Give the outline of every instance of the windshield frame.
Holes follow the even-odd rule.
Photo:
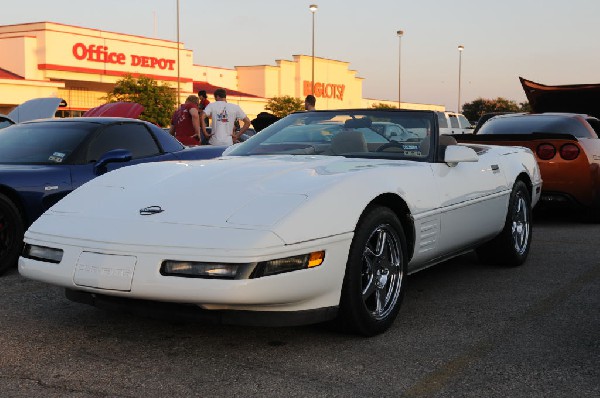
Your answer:
[[[292,113],[264,129],[246,141],[237,145],[227,152],[227,156],[301,155],[328,156],[340,156],[351,158],[409,160],[431,162],[435,151],[430,150],[437,139],[437,118],[434,112],[418,110],[346,109],[342,110],[329,110]],[[343,133],[348,138],[359,133],[363,136],[367,150],[340,153],[330,150],[335,136]],[[421,145],[424,141],[428,141],[428,145]],[[335,141],[343,141],[341,137]]]

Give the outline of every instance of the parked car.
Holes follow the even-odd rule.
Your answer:
[[[115,118],[85,118],[50,119],[20,123],[0,130],[0,273],[15,265],[21,249],[24,230],[46,210],[76,188],[93,178],[120,167],[145,162],[176,160],[202,159],[220,156],[224,147],[185,149],[178,141],[158,127],[150,123],[135,119]]]
[[[116,117],[137,118],[144,112],[144,107],[140,104],[132,102],[119,101],[117,102],[106,103],[90,109],[83,113],[82,117]]]
[[[436,113],[438,120],[440,134],[452,135],[457,134],[465,134],[473,132],[473,127],[470,121],[463,115],[459,113],[451,112],[446,112],[436,111]]]
[[[530,148],[535,155],[540,168],[544,183],[541,198],[543,202],[563,204],[573,204],[585,208],[589,213],[591,220],[600,222],[600,140],[597,136],[600,132],[600,120],[587,115],[567,113],[543,113],[541,114],[511,114],[496,116],[485,123],[476,135],[467,135],[456,138],[461,142],[478,142],[497,145],[518,145]]]
[[[295,325],[333,320],[342,329],[369,336],[389,329],[399,310],[408,275],[475,248],[483,261],[509,266],[521,265],[528,256],[532,234],[531,212],[539,197],[541,182],[538,166],[529,149],[457,144],[451,136],[439,136],[436,115],[433,111],[359,110],[301,112],[289,115],[248,140],[229,149],[228,155],[214,160],[142,164],[107,173],[73,192],[39,218],[25,234],[26,247],[18,263],[22,276],[65,287],[69,299],[102,307],[174,311],[181,310],[223,322],[259,325]],[[413,133],[409,141],[388,140],[370,128],[374,122],[394,123]],[[207,210],[197,211],[198,203],[205,203]]]
[[[0,129],[7,127],[11,125],[15,124],[13,120],[8,117],[8,116],[0,114]]]
[[[66,106],[66,103],[63,99],[54,97],[45,97],[41,98],[35,98],[24,102],[16,107],[7,115],[0,114],[0,129],[4,128],[17,123],[38,119],[55,117],[54,116],[58,108],[62,106]]]
[[[472,134],[477,134],[483,125],[484,124],[490,119],[496,116],[515,113],[516,112],[489,112],[491,113],[486,113],[480,116],[480,117],[477,122],[473,131],[472,130]]]
[[[242,142],[246,141],[257,133],[255,129],[251,128],[249,128],[239,137],[239,141]],[[239,130],[237,130],[236,133],[239,133]],[[207,130],[208,132],[208,127]]]

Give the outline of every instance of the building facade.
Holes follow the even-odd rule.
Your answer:
[[[61,109],[64,115],[76,115],[104,103],[107,92],[111,91],[117,81],[129,74],[135,77],[145,75],[170,86],[179,94],[180,103],[190,94],[194,94],[205,88],[209,94],[220,86],[228,91],[228,101],[238,103],[252,119],[263,110],[269,98],[286,95],[302,99],[311,92],[313,57],[304,55],[294,55],[292,60],[277,60],[275,65],[238,66],[229,69],[193,64],[193,52],[177,42],[104,31],[49,22],[32,23],[0,26],[0,113],[7,113],[18,104],[35,97],[61,97],[67,102],[67,107]],[[357,76],[357,71],[349,69],[348,62],[314,57],[314,91],[319,109],[371,107],[375,102],[397,107],[397,102],[362,98],[363,78]],[[444,106],[436,105],[402,103],[402,108],[444,110]]]

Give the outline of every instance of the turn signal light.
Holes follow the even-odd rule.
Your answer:
[[[560,149],[560,155],[563,159],[568,160],[572,160],[576,159],[579,155],[580,154],[580,150],[578,146],[574,144],[564,144]]]
[[[539,158],[543,160],[549,160],[553,158],[556,154],[556,149],[553,145],[549,144],[541,144],[536,148],[536,153]]]
[[[256,278],[311,268],[317,267],[323,263],[325,255],[324,250],[303,255],[296,256],[261,262],[259,262],[251,277],[252,278]]]

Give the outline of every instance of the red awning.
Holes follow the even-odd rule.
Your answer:
[[[24,77],[21,76],[11,72],[5,69],[1,68],[0,69],[0,79],[10,79],[21,80],[25,80]]]
[[[213,94],[215,90],[224,87],[215,86],[207,82],[194,82],[193,85],[194,94],[201,90],[205,90],[209,96]],[[250,97],[253,98],[260,98],[259,96],[252,94],[242,92],[226,88],[225,89],[228,96]]]

